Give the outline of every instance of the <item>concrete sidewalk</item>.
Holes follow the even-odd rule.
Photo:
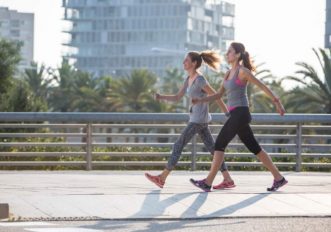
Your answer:
[[[190,172],[174,171],[169,177],[163,190],[159,189],[145,178],[143,171],[68,171],[64,172],[56,171],[49,172],[45,171],[0,171],[0,203],[8,203],[11,216],[13,220],[81,220],[104,219],[184,219],[234,217],[264,217],[295,216],[331,216],[331,173],[297,173],[291,172],[283,173],[290,182],[278,192],[270,193],[266,191],[266,187],[270,186],[272,181],[271,174],[264,172],[231,172],[237,186],[230,190],[219,190],[208,193],[203,193],[189,183],[189,178],[204,178],[208,172]],[[222,179],[218,176],[214,182],[217,183]],[[150,173],[159,174],[158,170]]]

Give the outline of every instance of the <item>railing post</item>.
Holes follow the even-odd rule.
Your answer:
[[[92,170],[92,127],[91,123],[88,123],[86,126],[86,169],[87,171]]]
[[[302,155],[301,157],[302,149],[302,123],[298,123],[297,125],[296,132],[296,164],[296,172],[300,172],[301,171],[302,163]]]
[[[197,138],[196,140],[197,136],[195,134],[192,139],[192,144],[191,159],[191,171],[195,171],[196,169],[196,156],[197,142]]]

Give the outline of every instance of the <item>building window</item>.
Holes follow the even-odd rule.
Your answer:
[[[18,30],[11,30],[10,33],[11,36],[16,37],[20,37],[20,31]]]
[[[11,20],[10,22],[10,26],[13,27],[19,27],[20,25],[20,21],[18,20]]]

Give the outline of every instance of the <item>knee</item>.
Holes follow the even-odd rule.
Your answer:
[[[255,146],[255,147],[250,148],[252,149],[248,149],[254,154],[257,156],[263,153],[265,153],[263,149],[259,146]]]
[[[222,143],[217,143],[215,144],[214,153],[217,152],[223,152],[224,154],[226,146],[227,145],[225,145]]]
[[[224,156],[224,149],[223,151],[221,150],[215,150],[213,155],[216,156],[222,156],[220,157]]]

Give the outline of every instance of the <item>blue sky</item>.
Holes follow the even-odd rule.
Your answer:
[[[275,76],[282,77],[288,75],[292,75],[297,68],[294,63],[298,61],[305,61],[317,66],[318,64],[311,49],[324,46],[325,4],[325,0],[227,0],[236,4],[235,33],[236,41],[243,42],[251,55],[255,57],[256,63],[266,62],[264,67],[270,69]],[[58,65],[61,60],[61,56],[65,50],[61,44],[65,39],[65,35],[61,31],[66,26],[62,18],[63,17],[62,0],[0,0],[0,5],[23,12],[31,12],[35,13],[35,46],[34,57],[36,61],[54,67]]]

